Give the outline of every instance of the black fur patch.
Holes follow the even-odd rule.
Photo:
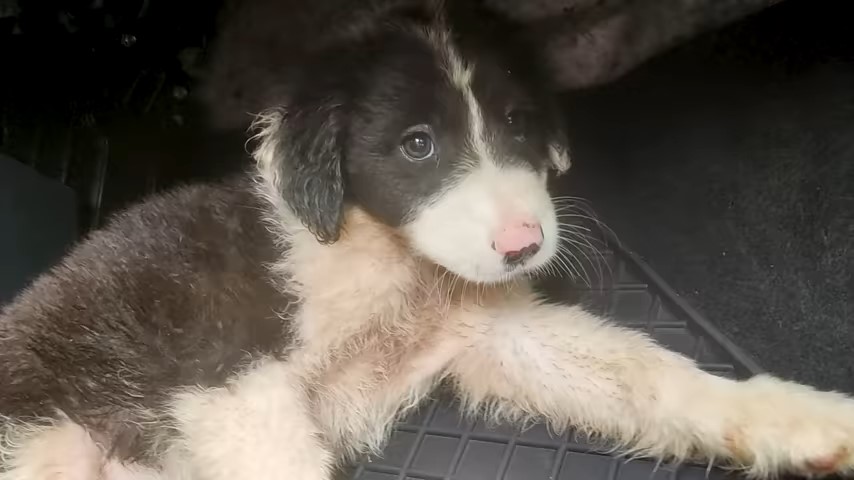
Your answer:
[[[248,180],[225,185],[190,187],[151,199],[123,214],[75,248],[63,262],[38,280],[0,313],[0,415],[13,418],[50,417],[59,409],[92,431],[95,438],[112,447],[112,453],[123,458],[145,455],[149,438],[141,425],[163,426],[162,408],[174,388],[188,385],[219,386],[253,354],[277,354],[289,343],[289,327],[277,314],[288,302],[270,282],[265,264],[279,257],[259,215],[263,205],[253,196]],[[154,412],[156,418],[147,418],[147,411]]]

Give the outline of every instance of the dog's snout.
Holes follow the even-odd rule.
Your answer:
[[[495,251],[504,256],[505,262],[509,264],[519,264],[535,255],[540,249],[543,242],[543,234],[541,226],[538,222],[527,219],[521,219],[506,223],[500,230],[495,237],[492,246]]]

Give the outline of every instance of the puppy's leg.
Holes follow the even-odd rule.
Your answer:
[[[814,474],[854,471],[854,401],[841,395],[823,392],[763,375],[740,383],[701,372],[689,359],[660,347],[645,335],[610,325],[577,308],[538,304],[524,299],[497,309],[465,312],[461,324],[475,325],[472,344],[453,363],[450,374],[456,379],[461,395],[470,408],[492,407],[492,413],[510,419],[529,416],[547,419],[558,427],[574,426],[605,435],[638,452],[660,457],[724,459],[762,478],[786,471]]]
[[[222,388],[183,393],[176,398],[173,412],[181,438],[176,451],[168,452],[167,457],[176,455],[181,458],[176,462],[165,461],[164,470],[169,477],[187,475],[171,473],[176,463],[187,463],[177,468],[188,471],[194,480],[274,479],[327,480],[332,457],[319,440],[320,435],[307,409],[306,400],[297,375],[283,362],[269,361],[261,364]]]

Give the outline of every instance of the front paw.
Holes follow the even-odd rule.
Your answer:
[[[774,477],[781,473],[792,473],[806,475],[810,477],[854,473],[854,400],[837,393],[820,392],[809,387],[779,380],[768,376],[759,376],[742,384],[744,396],[738,395],[741,405],[732,405],[736,411],[724,433],[724,446],[738,465],[746,469],[750,475],[761,478]]]

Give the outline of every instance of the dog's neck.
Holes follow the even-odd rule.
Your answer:
[[[351,208],[346,215],[340,240],[328,245],[320,244],[310,232],[300,228],[289,236],[288,251],[279,268],[288,277],[287,288],[300,302],[302,320],[299,324],[300,338],[328,347],[341,344],[364,333],[380,329],[387,335],[407,334],[428,316],[434,323],[447,314],[448,309],[470,306],[485,302],[506,292],[508,286],[490,287],[468,283],[414,253],[397,231],[376,220],[358,208]]]
[[[301,338],[336,344],[360,332],[376,327],[393,328],[402,325],[423,300],[422,262],[413,255],[394,230],[378,222],[359,209],[351,208],[346,215],[340,238],[334,243],[323,245],[309,232],[301,228],[290,235],[287,253],[280,268],[288,276],[287,289],[300,300],[301,318],[310,320],[299,324]]]

